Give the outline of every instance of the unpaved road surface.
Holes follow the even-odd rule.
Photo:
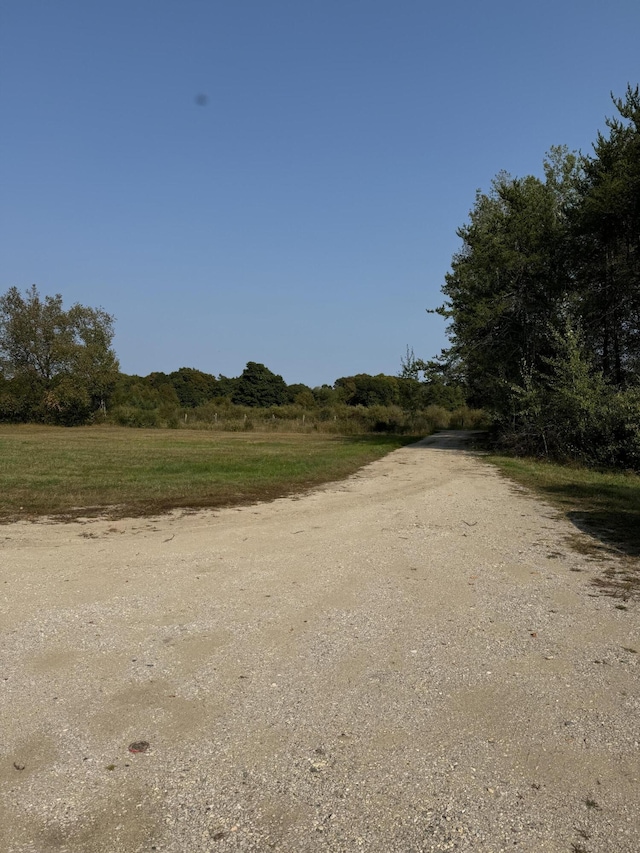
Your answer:
[[[240,509],[115,522],[13,524],[0,528],[2,659],[0,680],[0,851],[99,853],[238,851],[413,853],[420,851],[638,853],[640,845],[638,606],[604,596],[591,583],[603,567],[571,550],[566,538],[575,531],[550,508],[507,482],[477,456],[460,449],[456,435],[445,434],[395,452],[347,480],[300,497]],[[147,741],[147,752],[131,753],[128,746]]]

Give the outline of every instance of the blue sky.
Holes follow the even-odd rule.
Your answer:
[[[407,344],[426,359],[445,346],[444,321],[425,312],[441,302],[439,290],[459,241],[455,230],[466,221],[477,188],[487,189],[497,171],[539,175],[544,152],[557,143],[587,152],[613,109],[609,95],[640,82],[639,0],[540,0],[536,2],[387,0],[4,0],[0,5],[0,292],[36,283],[42,294],[61,292],[66,302],[102,307],[116,316],[115,346],[124,372],[143,374],[191,366],[214,374],[239,375],[248,360],[263,362],[290,383],[320,384],[359,372],[396,374]]]

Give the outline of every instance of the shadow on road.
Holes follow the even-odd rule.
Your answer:
[[[409,448],[414,449],[445,450],[449,451],[454,450],[474,450],[485,433],[481,430],[442,430],[419,441],[408,446]]]
[[[572,543],[575,548],[596,562],[611,556],[619,557],[616,561],[607,563],[600,576],[593,580],[593,585],[603,594],[624,600],[633,599],[640,600],[640,512],[610,509],[588,512],[567,512],[567,517],[580,532],[590,537],[591,542],[586,544],[583,538]]]

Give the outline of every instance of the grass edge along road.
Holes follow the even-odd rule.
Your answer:
[[[272,499],[304,491],[311,487],[347,477],[365,465],[402,446],[418,440],[421,436],[374,434],[343,437],[323,434],[241,433],[114,427],[82,427],[72,428],[25,425],[0,425],[0,522],[49,516],[60,520],[99,515],[111,518],[152,515],[178,508],[225,507]]]
[[[639,474],[610,471],[602,471],[532,459],[491,454],[482,457],[496,467],[504,476],[535,493],[559,510],[580,531],[591,536],[591,544],[577,536],[571,542],[572,546],[590,558],[597,561],[614,554],[621,558],[616,565],[606,566],[603,578],[595,582],[608,594],[625,599],[631,597],[640,598],[640,478]]]

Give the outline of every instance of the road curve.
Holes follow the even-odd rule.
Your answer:
[[[3,634],[0,697],[0,850],[10,853],[102,853],[240,851],[410,853],[421,851],[638,853],[640,836],[638,606],[601,595],[591,582],[603,567],[570,549],[567,536],[579,535],[549,507],[502,478],[450,432],[394,452],[348,479],[297,497],[239,509],[112,522],[85,519],[67,525],[17,523],[0,528],[0,615]]]

